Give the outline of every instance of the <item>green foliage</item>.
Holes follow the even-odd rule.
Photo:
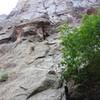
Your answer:
[[[62,53],[63,54],[62,63],[63,66],[66,66],[63,74],[65,79],[67,80],[72,79],[76,80],[76,82],[82,82],[91,79],[100,79],[100,46],[100,16],[94,15],[89,15],[91,16],[85,15],[81,24],[80,27],[74,29],[65,24],[60,27],[60,32],[62,33],[61,37]]]
[[[0,75],[0,82],[3,82],[7,80],[8,78],[8,74],[3,72],[1,72]]]

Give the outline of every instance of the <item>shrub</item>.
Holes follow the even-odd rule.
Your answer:
[[[66,24],[62,25],[60,28],[60,32],[62,33],[61,37],[62,53],[63,54],[62,61],[62,65],[65,66],[64,73],[63,72],[64,77],[66,80],[67,81],[70,79],[74,79],[75,81],[80,83],[85,81],[88,80],[94,79],[96,80],[100,79],[100,16],[94,15],[85,15],[81,24],[80,27],[76,28],[72,28]]]
[[[3,72],[1,72],[0,75],[0,82],[3,82],[7,80],[8,78],[8,74]]]

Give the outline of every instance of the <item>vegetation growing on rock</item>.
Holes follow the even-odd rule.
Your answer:
[[[94,15],[89,15],[91,16],[85,15],[87,16],[84,16],[83,20],[79,28],[75,28],[73,29],[66,25],[61,26],[60,30],[62,34],[61,38],[62,42],[61,41],[62,47],[63,60],[62,63],[65,67],[66,65],[64,72],[64,76],[65,80],[74,79],[75,81],[80,83],[86,81],[86,80],[90,80],[94,79],[96,80],[100,79],[100,62],[100,16]]]
[[[8,74],[3,72],[1,73],[0,74],[0,82],[3,82],[7,80],[8,78]]]

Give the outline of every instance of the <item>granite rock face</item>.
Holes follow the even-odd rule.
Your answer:
[[[18,4],[17,5],[7,17],[6,19],[0,22],[0,73],[5,73],[3,74],[8,76],[8,77],[5,81],[1,82],[0,83],[0,100],[27,100],[25,99],[32,100],[65,100],[65,96],[64,89],[61,84],[60,75],[61,69],[60,71],[59,65],[61,58],[59,39],[59,33],[55,31],[55,27],[57,23],[66,20],[70,22],[74,22],[77,17],[77,11],[81,12],[79,8],[84,11],[84,9],[85,9],[91,6],[91,5],[96,7],[100,5],[100,1],[94,0],[19,0]]]
[[[23,20],[23,18],[26,19],[33,19],[37,17],[44,16],[48,15],[46,16],[49,17],[51,21],[55,22],[62,21],[62,20],[67,19],[67,14],[73,10],[75,8],[85,7],[84,8],[91,6],[91,5],[93,6],[98,4],[99,5],[98,1],[99,3],[100,1],[98,0],[99,1],[95,0],[19,0],[19,2],[14,10],[9,14],[8,18],[15,16],[20,16]],[[22,15],[24,16],[21,16]]]
[[[41,100],[61,100],[64,93],[63,89],[60,84],[61,84],[60,79],[58,64],[60,61],[61,55],[59,49],[59,43],[57,39],[57,35],[56,33],[51,36],[50,36],[45,40],[41,42],[35,41],[31,41],[31,39],[29,38],[19,43],[13,42],[15,43],[2,44],[0,50],[0,72],[8,74],[8,78],[7,81],[3,82],[0,82],[0,100],[27,100],[25,99],[34,100],[40,100],[41,97]],[[48,74],[48,72],[53,70],[55,72],[54,74],[52,73]]]
[[[73,10],[77,8],[87,8],[91,6],[100,6],[100,1],[98,0],[19,0],[18,4],[16,6],[8,16],[7,19],[9,20],[5,20],[7,26],[12,23],[12,25],[15,23],[20,23],[20,21],[26,21],[31,20],[38,17],[46,17],[50,19],[53,23],[58,22],[63,20],[67,20],[69,16],[69,14],[73,14]]]

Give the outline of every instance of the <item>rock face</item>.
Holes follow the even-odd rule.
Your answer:
[[[19,2],[14,10],[9,14],[8,18],[15,16],[19,16],[25,19],[34,19],[34,18],[47,15],[47,17],[49,17],[52,22],[56,22],[61,21],[65,19],[67,19],[67,15],[70,11],[71,13],[72,8],[75,7],[73,8],[85,7],[89,7],[91,5],[96,5],[96,2],[99,2],[99,0],[98,1],[96,0],[19,0]],[[21,16],[22,15],[24,16]]]
[[[62,98],[63,94],[63,93],[62,89],[60,85],[59,76],[58,71],[59,73],[58,66],[58,62],[60,62],[60,60],[61,56],[59,50],[59,46],[57,38],[57,34],[56,33],[51,36],[47,38],[48,39],[41,42],[35,41],[34,42],[34,37],[32,41],[31,38],[33,37],[28,38],[28,39],[16,44],[16,42],[7,44],[2,44],[0,50],[0,66],[0,71],[8,74],[9,76],[8,80],[5,82],[1,82],[0,85],[0,100],[4,99],[5,100],[26,100],[26,98],[30,100],[40,100],[41,97],[41,100],[59,100]],[[55,71],[55,73],[49,73],[50,69],[51,70]]]
[[[55,27],[58,22],[62,22],[62,21],[67,20],[70,22],[74,22],[74,19],[78,18],[76,17],[78,11],[83,12],[85,8],[91,6],[92,4],[96,6],[100,5],[99,0],[80,0],[67,0],[19,0],[18,4],[17,5],[9,15],[8,15],[6,19],[1,22],[0,23],[0,73],[2,73],[2,76],[6,77],[7,75],[7,78],[0,81],[0,100],[53,100],[65,100],[64,92],[64,88],[62,87],[62,83],[60,80],[60,70],[59,65],[61,58],[60,48],[59,41],[59,36],[58,32],[55,31]]]

